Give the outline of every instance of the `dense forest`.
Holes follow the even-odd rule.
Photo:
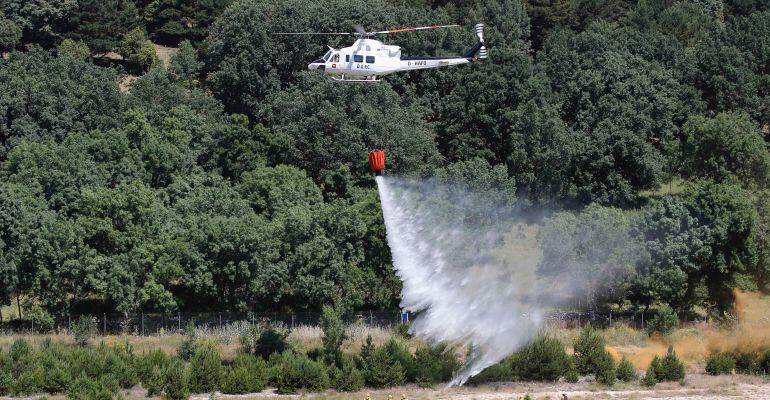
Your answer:
[[[730,307],[734,288],[767,290],[770,282],[770,96],[770,2],[763,0],[335,0],[312,2],[300,0],[1,0],[0,39],[0,305],[17,305],[23,315],[42,313],[58,316],[73,312],[265,311],[318,310],[323,303],[345,308],[391,309],[397,307],[401,284],[392,270],[377,192],[367,166],[366,150],[375,145],[387,149],[389,174],[464,182],[479,189],[508,188],[510,204],[548,216],[543,235],[546,245],[549,231],[580,230],[597,223],[613,227],[611,240],[596,233],[575,244],[553,243],[543,259],[563,262],[564,253],[629,270],[619,281],[603,276],[595,284],[608,286],[593,306],[619,305],[643,308],[665,303],[682,313],[698,308],[722,313]],[[453,22],[464,27],[386,38],[411,55],[460,54],[474,43],[472,25],[486,22],[489,60],[472,66],[392,75],[378,85],[340,85],[306,69],[306,64],[349,38],[271,36],[274,31],[346,31],[358,23],[370,29]],[[153,43],[179,48],[167,65],[159,60]],[[639,243],[633,258],[614,250],[629,242]]]

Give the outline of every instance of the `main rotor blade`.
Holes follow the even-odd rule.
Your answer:
[[[368,34],[387,34],[400,33],[410,31],[425,30],[446,28],[455,27],[460,27],[456,24],[452,24],[450,25],[438,25],[415,27],[410,27],[395,29],[387,30],[383,31],[371,32]]]
[[[358,24],[359,25],[355,25],[354,28],[357,33],[362,36],[366,36],[367,34],[366,30],[364,29],[362,25]]]
[[[353,35],[353,33],[347,32],[279,32],[275,33],[272,33],[272,35],[344,35],[348,36]]]

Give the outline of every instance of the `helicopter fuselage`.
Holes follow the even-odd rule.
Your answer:
[[[447,66],[465,64],[472,62],[474,58],[458,57],[402,57],[400,46],[386,45],[377,40],[363,38],[358,40],[351,46],[339,49],[331,49],[322,57],[309,64],[307,69],[314,70],[321,70],[328,74],[356,76],[376,76],[387,75],[395,72],[442,67]]]

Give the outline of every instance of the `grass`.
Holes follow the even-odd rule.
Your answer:
[[[677,177],[671,181],[660,184],[658,188],[648,190],[639,192],[639,195],[644,198],[655,198],[679,194],[683,192],[686,186],[687,182],[681,178]]]

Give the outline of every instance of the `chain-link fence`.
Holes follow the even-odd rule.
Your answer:
[[[191,322],[197,330],[220,331],[236,325],[268,323],[294,329],[299,326],[318,326],[321,312],[271,313],[240,313],[224,312],[190,313],[181,312],[172,314],[140,313],[127,315],[117,314],[92,314],[68,315],[53,321],[37,321],[33,318],[17,319],[0,323],[0,332],[9,333],[45,333],[68,332],[77,319],[86,317],[95,319],[100,334],[154,335],[164,333],[181,333]],[[547,314],[543,320],[547,326],[557,328],[576,328],[591,325],[595,327],[626,326],[643,330],[652,314],[643,312],[603,313],[580,311],[561,311]],[[359,311],[345,314],[343,318],[345,323],[390,328],[402,323],[407,323],[415,316],[410,313],[403,313],[396,311]],[[703,322],[697,319],[680,321],[683,327]],[[467,316],[456,316],[467,320],[473,324],[473,315]]]
[[[51,320],[44,320],[32,318],[16,319],[0,323],[0,331],[7,333],[50,333],[70,331],[73,324],[80,318],[93,318],[96,322],[99,334],[118,334],[151,335],[163,333],[179,333],[184,331],[188,324],[193,324],[197,330],[222,330],[234,325],[267,323],[290,328],[301,326],[318,326],[321,316],[321,312],[271,313],[244,313],[222,312],[192,313],[180,312],[175,314],[141,313],[125,315],[121,314],[74,314]],[[409,315],[394,311],[358,311],[343,315],[343,321],[349,324],[354,323],[389,328],[409,320]]]

